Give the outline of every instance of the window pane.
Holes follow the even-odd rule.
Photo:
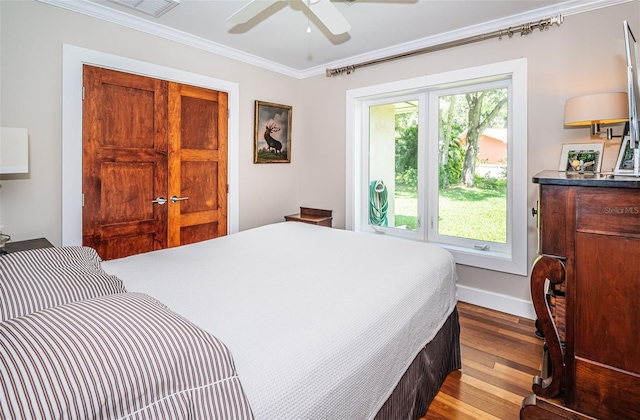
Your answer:
[[[385,226],[416,231],[418,225],[418,101],[404,101],[395,103],[378,105],[369,107],[369,189],[368,194],[369,224],[375,226]]]
[[[447,236],[505,244],[507,240],[507,151],[508,144],[507,87],[445,96],[439,96],[439,155],[438,234]]]

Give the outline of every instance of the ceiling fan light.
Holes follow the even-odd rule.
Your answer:
[[[108,0],[108,1],[127,7],[154,17],[159,17],[174,7],[180,4],[180,0]]]

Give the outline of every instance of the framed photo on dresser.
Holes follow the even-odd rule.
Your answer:
[[[563,144],[559,166],[559,171],[563,171],[569,174],[573,173],[578,174],[590,174],[601,173],[602,156],[604,148],[604,142],[594,142],[592,143],[575,143]]]
[[[630,175],[634,173],[634,157],[633,150],[630,146],[630,136],[625,136],[621,142],[620,148],[614,171],[615,174],[624,175]]]

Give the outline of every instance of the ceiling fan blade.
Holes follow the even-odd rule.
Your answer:
[[[227,18],[227,20],[233,23],[238,24],[242,24],[247,22],[260,13],[268,8],[272,5],[280,1],[285,1],[283,0],[253,0],[247,4]]]
[[[330,0],[320,0],[316,2],[307,2],[306,0],[302,0],[303,3],[309,7],[309,8],[315,15],[326,27],[332,34],[337,35],[347,32],[351,29],[351,25],[349,23]]]

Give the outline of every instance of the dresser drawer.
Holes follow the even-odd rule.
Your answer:
[[[625,189],[623,194],[619,188],[578,188],[576,192],[576,230],[582,232],[604,234],[608,235],[640,237],[640,191],[632,189]]]

